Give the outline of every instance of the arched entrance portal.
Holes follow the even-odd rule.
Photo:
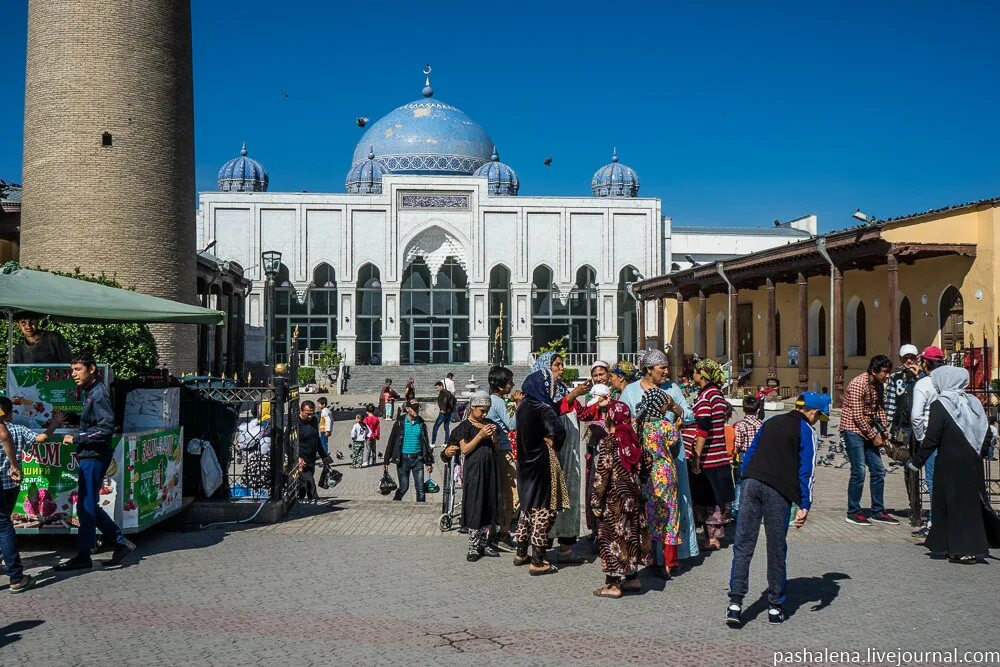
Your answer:
[[[469,361],[469,312],[468,281],[466,272],[454,257],[449,256],[441,265],[435,280],[423,257],[415,257],[404,271],[401,292],[401,358],[404,363],[419,364],[444,363],[460,363]]]

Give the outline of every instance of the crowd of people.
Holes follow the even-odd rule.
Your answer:
[[[402,499],[412,481],[418,501],[425,501],[423,473],[432,471],[438,432],[444,426],[445,446],[438,451],[442,461],[462,464],[462,530],[469,534],[467,561],[508,553],[533,576],[555,574],[561,565],[585,560],[573,549],[585,523],[600,559],[605,580],[593,594],[612,599],[641,590],[640,571],[645,568],[668,581],[682,570],[682,563],[704,552],[722,548],[731,523],[732,565],[726,623],[740,627],[750,565],[762,524],[767,544],[768,622],[784,621],[787,530],[805,525],[811,508],[818,444],[817,423],[825,437],[832,401],[826,390],[799,394],[792,409],[764,420],[765,388],[742,399],[739,419],[723,394],[724,370],[712,359],[697,359],[690,380],[674,381],[666,354],[652,349],[637,364],[597,362],[590,369],[590,378],[571,388],[564,380],[564,359],[557,353],[542,353],[517,392],[511,370],[497,365],[489,372],[489,390],[472,394],[463,420],[451,428],[455,399],[443,382],[437,382],[438,409],[432,436],[413,397],[406,398],[386,449],[383,466],[396,465],[400,483],[394,499]],[[867,371],[848,384],[843,397],[840,433],[851,468],[847,494],[847,522],[859,526],[899,523],[885,507],[883,451],[895,443],[911,454],[905,483],[917,493],[921,466],[932,498],[928,524],[915,533],[927,537],[926,546],[961,563],[975,562],[993,546],[1000,546],[1000,523],[986,500],[980,454],[990,435],[982,405],[963,391],[969,380],[966,370],[944,365],[944,353],[932,346],[919,353],[910,345],[901,350],[902,367],[894,373],[889,357],[874,356]],[[569,413],[575,414],[583,446],[565,446]],[[860,507],[866,472],[870,483],[871,509]]]

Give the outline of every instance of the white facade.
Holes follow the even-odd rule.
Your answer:
[[[769,228],[737,227],[699,227],[675,226],[670,233],[672,258],[667,261],[666,267],[669,271],[686,269],[696,264],[706,264],[760,251],[773,247],[803,240],[817,234],[817,215],[808,215]]]
[[[538,341],[532,332],[538,321],[533,312],[533,277],[540,266],[551,270],[554,295],[563,309],[577,282],[578,272],[589,267],[596,278],[596,331],[591,331],[588,351],[601,358],[615,359],[623,349],[619,342],[623,335],[630,339],[623,350],[634,351],[636,332],[630,320],[620,332],[619,319],[625,311],[634,318],[635,304],[619,290],[623,268],[649,278],[670,268],[669,220],[663,218],[659,198],[489,196],[486,177],[386,174],[382,181],[382,194],[346,194],[239,192],[202,192],[198,216],[199,243],[203,247],[215,239],[214,254],[247,267],[253,286],[248,305],[248,325],[263,326],[264,279],[259,256],[265,251],[280,250],[290,284],[299,300],[309,299],[317,269],[325,264],[333,269],[336,297],[336,343],[347,364],[368,363],[369,350],[358,355],[359,271],[369,263],[379,270],[381,363],[389,365],[432,361],[488,362],[495,328],[490,326],[490,276],[499,264],[509,271],[509,299],[503,326],[509,337],[507,359],[514,364],[525,364]],[[403,278],[408,267],[415,262],[425,264],[434,281],[449,256],[467,276],[468,336],[457,334],[465,325],[433,326],[434,318],[416,318],[404,306]],[[447,356],[423,356],[424,335],[440,338],[447,332],[452,344]],[[645,331],[649,338],[658,336],[656,308],[646,308]],[[400,325],[408,318],[409,332]]]

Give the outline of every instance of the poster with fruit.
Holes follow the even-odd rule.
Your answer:
[[[67,532],[78,526],[76,514],[77,488],[77,462],[74,445],[63,444],[60,438],[28,447],[23,453],[22,468],[24,476],[12,515],[14,526],[20,532]],[[122,486],[122,474],[123,450],[120,440],[116,440],[114,454],[100,491],[99,505],[119,523],[121,520],[120,497]]]
[[[48,422],[54,409],[58,409],[68,414],[80,414],[82,410],[82,392],[72,380],[70,364],[9,364],[7,368],[7,395],[14,404],[13,422],[35,430],[43,430]],[[107,384],[111,381],[108,365],[98,365],[98,376]]]
[[[182,472],[183,446],[182,427],[124,434],[124,461],[123,528],[143,528],[179,510],[182,505]]]

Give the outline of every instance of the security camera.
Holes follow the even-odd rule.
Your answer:
[[[862,222],[869,222],[869,216],[861,212],[858,208],[852,215],[852,217]]]

